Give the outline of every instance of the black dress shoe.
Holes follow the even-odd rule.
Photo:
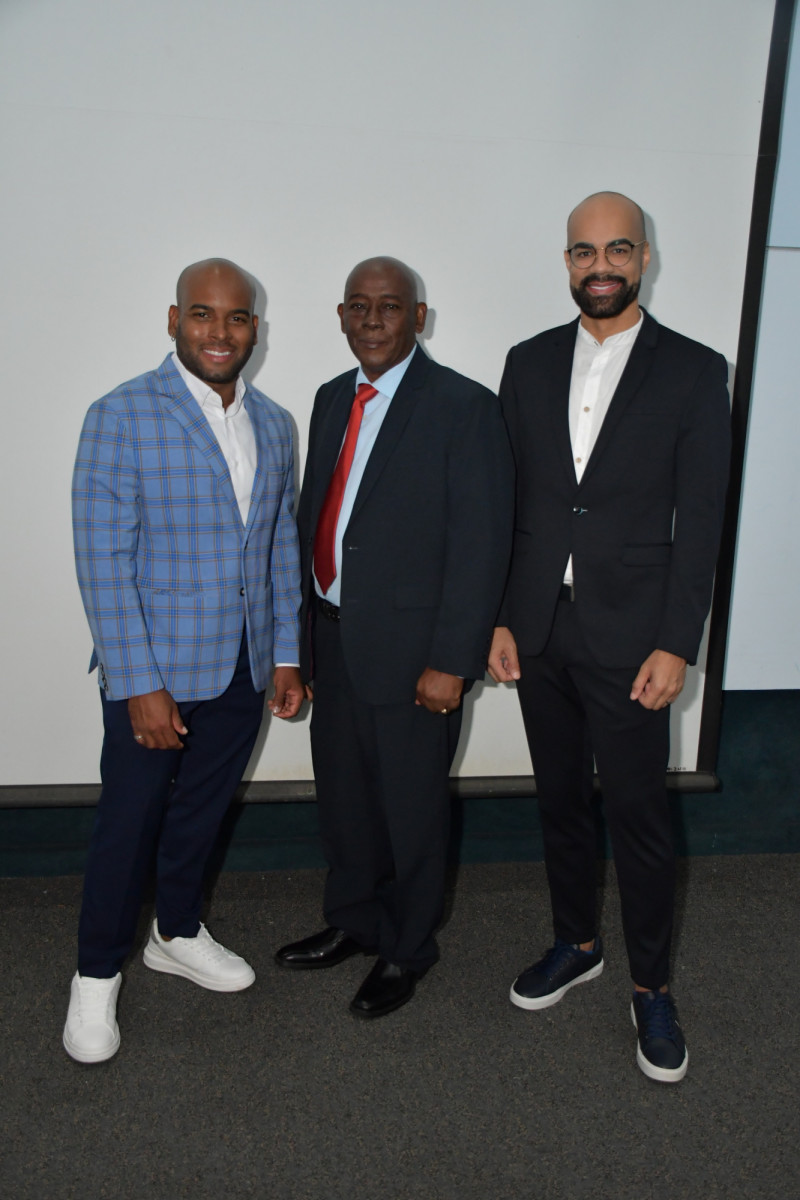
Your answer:
[[[315,969],[332,967],[357,953],[370,953],[363,947],[343,931],[328,927],[319,933],[287,945],[278,950],[274,957],[278,965],[292,969]]]
[[[416,984],[422,973],[396,965],[379,958],[361,986],[350,1005],[350,1011],[357,1016],[367,1018],[379,1017],[395,1010],[412,998]]]

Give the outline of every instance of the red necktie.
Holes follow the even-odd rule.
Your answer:
[[[336,530],[346,485],[354,456],[365,406],[377,393],[377,389],[362,383],[358,388],[351,409],[344,441],[321,509],[314,540],[314,572],[323,592],[327,592],[336,576],[335,553]]]

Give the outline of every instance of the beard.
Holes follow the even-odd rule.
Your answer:
[[[639,293],[641,279],[629,283],[623,276],[594,273],[589,275],[576,287],[571,286],[571,294],[576,303],[584,314],[595,319],[612,318],[618,316],[635,301]],[[593,296],[586,291],[588,285],[597,282],[617,282],[623,285],[621,289],[609,296]]]
[[[230,363],[218,368],[207,366],[195,353],[191,344],[182,334],[179,323],[175,332],[177,356],[189,372],[209,385],[218,384],[227,384],[235,381],[248,361],[252,353],[254,343],[236,353]]]

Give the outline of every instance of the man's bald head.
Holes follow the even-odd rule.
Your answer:
[[[416,335],[424,330],[427,309],[425,304],[419,301],[416,277],[407,265],[390,256],[378,256],[360,262],[347,277],[344,300],[338,307],[341,327],[367,378],[372,382],[410,355],[416,345]]]
[[[628,224],[635,235],[633,240],[637,242],[646,240],[647,235],[644,211],[636,202],[623,194],[612,191],[602,191],[590,195],[574,208],[568,217],[567,228],[568,244],[572,244],[574,229],[583,218],[606,217],[611,220],[619,219]]]
[[[416,277],[413,271],[403,262],[390,256],[376,256],[359,262],[348,275],[345,286],[345,299],[352,292],[354,281],[363,274],[385,274],[389,271],[397,281],[402,281],[406,292],[406,297],[410,305],[415,306],[418,302],[418,290]]]
[[[211,258],[186,266],[179,276],[176,289],[176,300],[179,310],[186,306],[186,297],[191,286],[205,279],[237,281],[248,290],[250,297],[250,309],[254,308],[256,295],[255,284],[249,275],[236,264],[223,258]]]
[[[600,341],[637,323],[640,317],[638,298],[642,278],[649,264],[650,252],[646,237],[644,213],[637,203],[618,192],[604,191],[589,195],[570,213],[567,225],[567,247],[563,256],[569,275],[571,292],[583,315],[582,321],[591,334]]]
[[[217,391],[226,407],[234,400],[236,379],[249,359],[257,339],[258,319],[254,312],[255,290],[253,280],[237,265],[224,259],[212,258],[190,265],[182,271],[177,283],[177,303],[169,308],[168,330],[176,345],[177,356],[188,371]]]

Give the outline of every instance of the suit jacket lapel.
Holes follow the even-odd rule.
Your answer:
[[[316,528],[318,518],[341,448],[355,394],[356,369],[343,376],[339,386],[328,401],[327,410],[321,420],[314,466],[314,490],[312,498],[312,528]]]
[[[650,369],[657,341],[658,326],[656,321],[645,312],[644,321],[630,354],[600,430],[598,437],[588,461],[581,482],[582,487],[594,470],[605,449],[610,442],[622,416],[639,389]]]
[[[247,528],[251,525],[266,486],[267,474],[274,457],[274,450],[269,437],[269,425],[262,408],[253,400],[250,387],[246,385],[244,404],[250,418],[257,449],[257,462],[252,491],[248,517]]]
[[[423,388],[429,372],[429,361],[423,351],[418,347],[392,399],[367,463],[358,491],[353,509],[353,517],[359,511],[394,451],[404,429],[421,398]]]
[[[185,385],[169,355],[155,372],[160,388],[160,393],[165,405],[209,463],[211,468],[220,480],[224,491],[241,522],[238,506],[226,461],[218,442],[202,410]]]
[[[577,320],[558,329],[551,351],[551,362],[548,370],[544,376],[551,391],[553,400],[550,406],[554,438],[559,458],[573,486],[577,481],[572,450],[569,422],[569,401],[572,369],[578,325]]]

